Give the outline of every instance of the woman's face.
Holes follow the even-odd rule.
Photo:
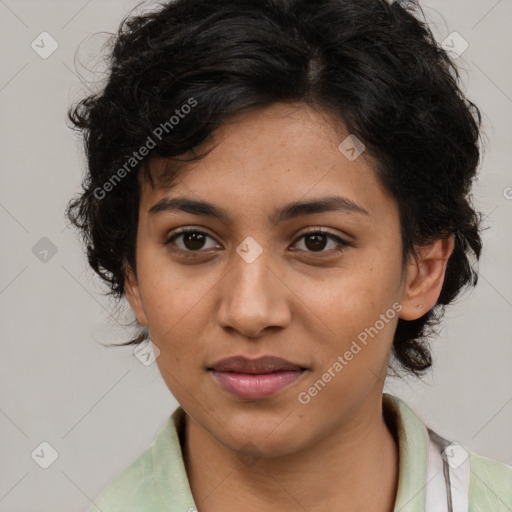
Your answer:
[[[379,402],[403,295],[402,251],[397,203],[381,186],[365,153],[354,159],[360,147],[351,152],[350,139],[339,149],[347,135],[310,107],[276,105],[236,117],[216,132],[216,147],[204,159],[191,163],[171,188],[157,187],[142,182],[137,243],[137,275],[127,287],[128,297],[140,323],[149,327],[153,343],[160,349],[157,364],[169,389],[190,417],[222,444],[236,451],[255,451],[264,456],[291,453],[313,445],[338,428],[349,428],[363,411]],[[214,373],[215,362],[235,356],[253,359],[262,356],[277,356],[304,370],[274,372],[271,376]],[[208,207],[172,208],[171,200],[178,198],[199,203],[208,203]],[[325,201],[324,207],[299,208],[300,204]],[[210,214],[212,209],[224,212],[224,219]],[[182,228],[193,229],[193,234],[177,235]],[[152,163],[156,175],[162,161]]]

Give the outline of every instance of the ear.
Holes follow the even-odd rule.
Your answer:
[[[399,317],[405,320],[414,320],[421,317],[435,305],[442,289],[447,263],[453,251],[455,242],[453,234],[449,238],[437,240],[430,245],[417,247],[415,255],[411,255],[407,264],[402,299],[402,308]]]
[[[127,299],[140,325],[147,327],[148,325],[143,306],[137,279],[135,272],[129,267],[125,269],[125,281],[124,286]]]

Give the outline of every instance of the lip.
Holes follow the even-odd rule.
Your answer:
[[[248,400],[257,400],[271,397],[282,391],[300,378],[306,369],[297,364],[275,356],[264,356],[254,359],[249,359],[243,356],[236,356],[220,360],[207,369],[219,384],[227,391],[241,399]]]
[[[293,371],[305,369],[299,365],[276,356],[266,355],[251,359],[244,356],[234,356],[220,360],[211,365],[208,369],[221,372],[231,372],[257,374],[262,374],[288,370]]]

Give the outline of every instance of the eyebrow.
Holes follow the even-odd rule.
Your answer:
[[[270,222],[277,224],[297,217],[319,213],[338,211],[349,213],[365,215],[369,215],[368,211],[353,201],[347,198],[339,196],[332,196],[306,201],[298,201],[287,204],[275,210],[269,217]],[[211,203],[204,201],[200,201],[184,197],[179,197],[175,198],[163,198],[148,209],[148,215],[154,216],[164,212],[172,213],[179,212],[183,212],[199,216],[206,216],[225,221],[229,221],[229,215],[226,210]]]

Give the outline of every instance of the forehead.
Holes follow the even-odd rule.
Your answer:
[[[156,186],[151,186],[146,180],[142,180],[141,206],[147,211],[154,203],[164,197],[183,195],[214,199],[222,202],[227,209],[232,205],[244,202],[248,208],[257,204],[291,202],[304,197],[339,193],[356,202],[365,202],[376,205],[389,196],[376,177],[374,160],[365,150],[355,159],[345,152],[351,137],[341,120],[302,104],[286,105],[276,104],[269,107],[235,116],[215,131],[211,139],[194,152],[203,158],[193,161],[191,152],[178,159],[153,159],[149,167]]]

